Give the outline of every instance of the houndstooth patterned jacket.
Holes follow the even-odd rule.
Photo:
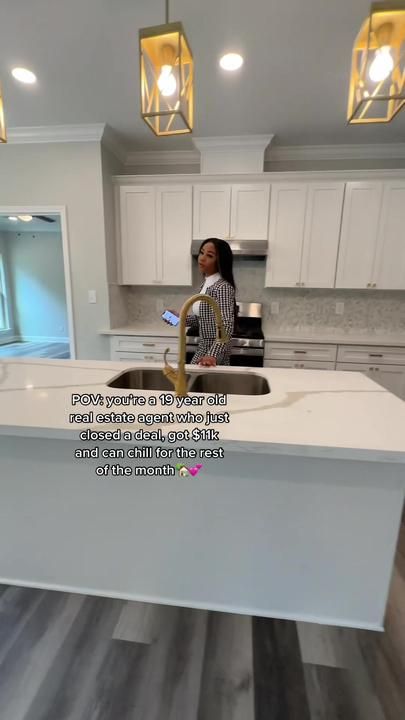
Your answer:
[[[199,316],[192,314],[187,315],[186,322],[187,326],[195,326],[196,333],[199,333],[199,342],[191,363],[197,364],[202,357],[206,355],[215,357],[219,365],[230,365],[230,353],[232,345],[232,334],[234,329],[235,315],[235,291],[232,285],[222,278],[206,289],[206,294],[209,295],[218,303],[220,309],[225,330],[230,339],[228,343],[224,344],[216,341],[216,320],[213,308],[207,302],[201,301],[199,308]],[[199,293],[204,285],[202,282]]]

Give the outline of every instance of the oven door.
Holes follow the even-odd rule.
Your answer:
[[[230,356],[230,365],[232,366],[263,367],[264,363],[264,350],[261,348],[233,347]]]

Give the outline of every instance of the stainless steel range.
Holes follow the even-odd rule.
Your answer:
[[[230,361],[230,365],[235,366],[248,366],[263,367],[264,361],[264,337],[261,325],[262,309],[262,305],[258,303],[253,303],[241,302],[237,303],[238,309],[234,332],[232,336],[233,340]],[[189,328],[187,332],[186,355],[186,362],[190,364],[193,354],[195,353],[199,338],[193,334],[193,328]]]

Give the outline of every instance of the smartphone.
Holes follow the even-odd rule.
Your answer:
[[[176,315],[172,313],[168,310],[167,310],[162,314],[161,318],[169,322],[172,326],[176,326],[179,324],[180,318]]]

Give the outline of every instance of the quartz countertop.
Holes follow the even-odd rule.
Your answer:
[[[283,333],[274,333],[264,330],[265,342],[312,343],[321,343],[340,345],[373,345],[405,347],[405,333],[346,333],[341,332],[337,333],[313,332],[305,329]],[[102,329],[99,334],[112,335],[170,337],[177,337],[179,332],[178,327],[172,327],[162,322],[138,323],[109,329]]]
[[[226,406],[214,407],[215,412],[229,411],[229,422],[210,426],[220,431],[220,444],[225,450],[260,453],[273,453],[312,457],[396,462],[405,463],[405,403],[361,373],[349,372],[264,368],[198,368],[188,365],[188,370],[196,372],[244,372],[265,376],[271,388],[271,394],[250,396],[228,395]],[[0,435],[31,437],[78,439],[80,430],[89,427],[96,429],[149,429],[144,425],[69,424],[69,412],[87,412],[85,407],[71,405],[71,393],[99,393],[104,397],[108,395],[160,395],[157,391],[131,391],[108,387],[106,383],[127,369],[135,367],[164,367],[160,364],[79,360],[25,359],[0,360]],[[129,412],[167,412],[169,407],[161,405],[159,398],[155,407],[112,407],[116,412],[125,409]],[[183,430],[189,426],[175,423],[161,426],[163,430]],[[92,409],[103,413],[112,412],[105,406]],[[198,412],[196,408],[188,406],[187,410]]]

